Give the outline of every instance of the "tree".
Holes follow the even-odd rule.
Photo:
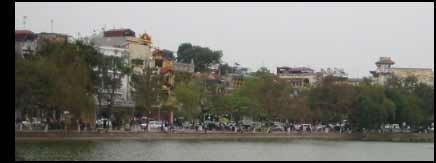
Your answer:
[[[219,51],[211,50],[210,48],[198,46],[193,46],[192,44],[188,43],[184,43],[179,46],[177,53],[177,60],[178,62],[187,63],[191,63],[192,59],[194,61],[195,69],[196,72],[203,72],[208,70],[210,65],[217,64],[221,63],[222,51],[217,50]]]
[[[97,85],[99,89],[97,91],[97,95],[100,107],[102,107],[102,101],[105,101],[107,109],[110,111],[114,104],[116,95],[116,91],[120,89],[122,85],[122,78],[129,74],[130,70],[126,62],[124,61],[128,58],[124,57],[108,56],[102,56],[102,64],[97,67],[97,71],[100,72],[100,81],[102,82]]]
[[[172,51],[165,49],[163,49],[162,52],[165,56],[166,57],[170,59],[171,60],[175,60],[176,58],[173,53]]]
[[[200,103],[202,94],[201,89],[201,84],[199,80],[191,80],[193,81],[183,82],[178,84],[175,88],[175,95],[178,102],[182,107],[183,111],[182,112],[185,117],[190,120],[194,120],[198,118],[200,114],[201,111],[199,107],[200,107]]]
[[[353,102],[353,108],[352,112],[351,121],[354,125],[354,129],[360,131],[364,128],[367,129],[379,129],[380,125],[386,122],[387,118],[386,110],[390,110],[392,106],[389,101],[385,101],[384,91],[382,87],[378,86],[363,85],[358,87],[357,93],[356,97]]]
[[[221,74],[221,75],[225,75],[229,73],[233,73],[233,68],[226,63],[224,64],[220,64],[219,66],[219,70]]]
[[[159,97],[160,93],[161,81],[159,76],[155,74],[153,74],[153,69],[146,65],[142,73],[143,74],[139,74],[133,73],[131,77],[131,84],[134,89],[132,92],[133,97],[135,101],[136,106],[135,107],[139,114],[144,115],[144,113],[149,113],[153,110],[153,106],[159,105]]]
[[[309,95],[308,101],[310,106],[314,112],[319,112],[314,115],[319,115],[314,118],[326,122],[338,122],[346,119],[349,117],[353,103],[353,98],[355,94],[355,91],[352,85],[344,84],[337,83],[337,78],[329,76],[322,79],[319,86],[310,90]]]
[[[425,120],[428,124],[434,121],[434,87],[432,87],[422,83],[419,83],[414,91],[414,94],[420,99],[422,100],[419,107],[423,109],[423,114],[426,115]]]
[[[92,95],[90,77],[91,68],[90,63],[86,60],[90,47],[76,43],[68,44],[46,44],[40,48],[35,54],[16,58],[16,70],[15,75],[16,84],[15,91],[16,99],[21,99],[16,102],[16,109],[24,110],[24,114],[30,113],[30,116],[47,117],[53,111],[58,112],[62,112],[66,110],[70,111],[75,119],[81,119],[84,112],[94,112],[95,110]],[[57,118],[54,114],[52,118]]]

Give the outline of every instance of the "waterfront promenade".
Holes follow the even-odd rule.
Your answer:
[[[15,131],[15,140],[79,140],[112,139],[160,139],[177,140],[181,139],[194,140],[223,139],[249,140],[256,139],[306,139],[329,140],[348,140],[371,141],[382,141],[405,142],[434,142],[434,133],[358,133],[354,133],[350,134],[346,133],[291,133],[283,132],[263,133],[257,132],[259,133],[247,132],[241,133],[217,131],[199,132],[177,132],[173,133],[157,132],[147,132],[143,131],[139,132],[115,131],[107,131],[103,132],[89,131],[81,132],[73,131],[66,133],[62,131],[50,131],[46,132],[42,131]]]

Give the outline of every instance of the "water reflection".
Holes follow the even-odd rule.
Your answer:
[[[336,141],[294,140],[270,140],[256,141],[252,140],[242,141],[231,141],[227,140],[207,141],[185,140],[181,141],[173,140],[103,140],[86,141],[76,140],[74,141],[16,141],[15,156],[16,160],[327,160],[434,160],[434,149],[433,144],[427,143],[401,143],[379,142]]]

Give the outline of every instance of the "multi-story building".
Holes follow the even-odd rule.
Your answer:
[[[45,43],[54,44],[62,44],[67,43],[71,41],[71,36],[65,34],[55,33],[45,33],[43,32],[38,34],[38,45],[41,45]]]
[[[89,39],[89,43],[97,49],[103,54],[107,56],[113,56],[122,58],[125,64],[134,68],[134,72],[138,73],[142,72],[143,67],[144,68],[146,59],[151,60],[151,47],[146,45],[134,44],[131,40],[137,39],[134,32],[129,29],[112,29],[114,30],[105,31],[101,34],[95,34]],[[113,102],[116,107],[126,107],[130,108],[135,106],[131,96],[131,91],[134,89],[129,85],[132,76],[126,75],[121,78],[121,87],[117,90],[115,92],[116,97],[115,97]],[[115,75],[120,72],[109,72]],[[143,59],[139,62],[135,59]]]
[[[60,44],[67,43],[71,41],[71,36],[63,34],[55,33],[45,33],[43,32],[38,34],[28,30],[15,30],[15,52],[18,54],[31,54],[35,52],[38,48],[45,44]]]
[[[224,76],[223,77],[224,82],[226,87],[225,88],[226,92],[229,92],[235,89],[239,88],[243,85],[245,77],[246,78],[251,76],[249,75],[248,74],[248,68],[244,67],[238,67],[234,66],[236,67],[231,67],[231,72],[229,72]]]
[[[318,81],[318,75],[313,69],[305,67],[278,67],[277,70],[277,75],[279,78],[290,82],[293,87],[298,88],[310,86],[314,84]]]
[[[104,31],[103,34],[96,34],[92,36],[89,40],[91,42],[97,47],[102,46],[108,46],[122,48],[126,48],[129,39],[133,39],[135,38],[135,34],[132,30],[128,29],[111,29],[113,30]]]
[[[18,54],[29,54],[33,53],[36,49],[37,47],[37,39],[38,35],[28,30],[15,30],[15,52]]]
[[[114,102],[115,106],[126,107],[133,107],[132,101],[130,93],[129,78],[129,76],[125,75],[120,78],[121,82],[121,87],[115,91],[115,95]],[[102,47],[97,47],[98,51],[102,53],[103,55],[107,56],[111,56],[118,57],[122,59],[127,66],[128,64],[128,53],[127,49],[104,46],[100,46]],[[120,74],[120,72],[112,72],[110,69],[109,72],[113,77],[118,77],[116,76]],[[109,93],[110,90],[104,90],[105,93],[105,91]],[[107,103],[103,103],[104,106]]]
[[[432,69],[426,68],[395,68],[391,65],[395,64],[391,59],[390,57],[380,57],[379,61],[376,62],[377,69],[374,71],[370,71],[370,72],[373,76],[373,82],[376,84],[384,85],[392,76],[395,76],[401,79],[403,79],[409,77],[415,77],[417,78],[418,82],[425,83],[425,84],[433,86],[434,84],[434,73]]]
[[[126,48],[128,49],[129,55],[129,62],[132,67],[134,72],[137,73],[141,74],[146,66],[154,67],[153,56],[150,37],[146,34],[142,34],[139,38],[131,37],[127,38],[127,43],[125,47]]]

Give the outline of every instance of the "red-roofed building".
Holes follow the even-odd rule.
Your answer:
[[[135,32],[130,29],[113,29],[111,30],[105,31],[104,33],[104,37],[127,37],[125,36],[135,37]]]
[[[29,30],[15,30],[15,52],[19,54],[29,54],[36,50],[37,44],[37,34],[36,34]]]
[[[33,40],[37,38],[37,35],[31,31],[29,30],[15,30],[15,41],[20,41]]]

